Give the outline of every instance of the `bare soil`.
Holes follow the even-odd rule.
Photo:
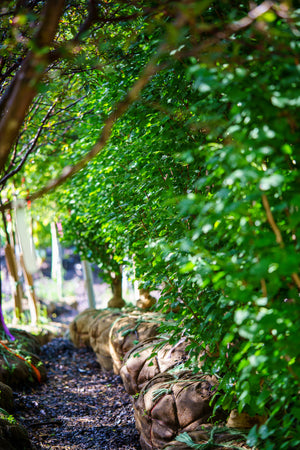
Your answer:
[[[75,450],[93,449],[102,450],[140,450],[139,436],[135,428],[133,411],[130,397],[125,391],[120,377],[110,373],[103,372],[98,363],[92,350],[87,348],[76,349],[68,339],[56,338],[42,348],[41,358],[47,368],[48,378],[47,382],[38,386],[24,388],[14,394],[16,409],[14,416],[27,430],[35,449],[66,450],[70,449]]]

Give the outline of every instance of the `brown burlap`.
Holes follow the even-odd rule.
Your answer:
[[[145,384],[158,374],[174,368],[187,360],[188,354],[185,349],[188,344],[186,341],[180,341],[175,345],[171,346],[168,342],[167,338],[161,337],[151,337],[134,346],[130,351],[126,353],[120,372],[126,390],[131,396],[141,391]]]
[[[207,444],[209,441],[210,443],[209,449],[215,449],[222,448],[222,450],[227,450],[232,449],[232,445],[233,446],[245,449],[250,449],[250,447],[245,444],[245,437],[239,434],[238,432],[234,433],[230,431],[223,427],[214,427],[210,425],[206,424],[201,426],[204,428],[202,430],[194,431],[187,433],[189,437],[194,444]],[[187,443],[181,442],[182,441],[173,440],[162,449],[165,450],[189,450],[193,447]],[[179,440],[181,437],[179,434]],[[212,445],[216,443],[216,446]]]
[[[0,449],[5,450],[32,450],[33,448],[30,442],[26,429],[20,425],[15,423],[11,423],[4,419],[0,417]]]
[[[227,427],[241,429],[249,429],[253,427],[254,425],[258,425],[259,426],[266,422],[267,418],[266,416],[262,416],[258,415],[251,416],[247,413],[243,412],[239,414],[237,410],[232,410],[226,423]]]
[[[8,412],[12,412],[14,409],[13,391],[12,390],[8,385],[1,382],[0,383],[0,408],[1,408]]]
[[[141,392],[134,400],[134,406],[136,426],[140,434],[140,441],[143,449],[160,449],[173,440],[180,433],[187,431],[193,431],[199,429],[210,420],[212,420],[213,411],[213,407],[210,403],[217,388],[217,379],[213,376],[198,374],[194,374],[189,371],[184,371],[176,374],[164,373],[155,376],[151,381],[146,384]],[[218,420],[223,419],[223,414],[218,413],[213,420]]]
[[[90,344],[92,348],[96,355],[98,361],[102,368],[103,369],[109,371],[113,369],[113,364],[112,359],[110,354],[109,343],[109,333],[112,325],[118,318],[123,317],[123,312],[120,311],[107,309],[108,310],[103,310],[103,313],[97,316],[91,324],[90,326],[89,333]]]
[[[102,315],[104,310],[100,310],[92,308],[88,308],[75,317],[69,326],[70,335],[70,339],[76,347],[90,346],[89,332],[91,323],[100,315]]]
[[[137,305],[138,308],[146,310],[149,309],[156,304],[156,298],[152,296],[151,296],[149,291],[145,289],[139,289],[139,298],[136,305]]]
[[[138,343],[157,334],[157,330],[161,321],[163,316],[157,313],[136,311],[133,311],[125,316],[115,321],[115,322],[111,328],[109,338],[109,344],[110,352],[113,362],[114,373],[119,374],[122,362],[126,353],[134,347]]]
[[[19,349],[21,348],[35,354],[39,354],[40,350],[41,344],[38,337],[24,330],[12,328],[10,328],[10,331],[16,340],[14,341],[9,341],[6,335],[1,335],[1,340],[10,348],[15,349]]]
[[[118,296],[114,296],[108,301],[107,306],[110,308],[117,308],[121,309],[122,308],[126,305],[125,300]]]
[[[6,384],[11,387],[20,386],[27,383],[37,382],[38,378],[37,374],[32,367],[29,362],[37,368],[40,373],[41,381],[46,381],[46,370],[40,359],[35,355],[28,352],[19,352],[20,356],[24,358],[28,358],[28,362],[21,359],[15,354],[12,353],[5,349],[4,347],[0,346],[0,381]]]

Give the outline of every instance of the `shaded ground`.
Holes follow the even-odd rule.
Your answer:
[[[140,450],[138,433],[135,429],[133,411],[131,405],[130,398],[126,393],[119,376],[102,372],[93,352],[88,349],[76,349],[69,340],[57,338],[42,348],[41,358],[45,363],[48,373],[48,382],[35,388],[27,388],[15,393],[16,419],[25,426],[36,449],[66,450],[70,449],[79,450],[89,449],[106,450]]]
[[[77,350],[68,339],[57,338],[42,348],[41,358],[47,369],[48,379],[46,383],[39,386],[23,388],[21,392],[14,391],[16,409],[14,416],[28,431],[31,441],[37,450],[43,449],[60,450],[82,450],[86,449],[109,450],[140,450],[139,436],[135,428],[133,411],[129,397],[125,391],[120,377],[102,372],[93,351],[86,348]],[[35,275],[35,288],[44,308],[48,309],[48,318],[68,325],[78,313],[88,307],[88,303],[81,264],[78,257],[71,253],[64,260],[64,298],[62,302],[58,300],[56,284],[51,280],[51,259],[48,253],[39,273]],[[111,295],[108,285],[102,281],[98,270],[94,270],[93,275],[94,289],[96,300],[96,307],[101,308],[105,307]],[[12,310],[11,289],[2,251],[0,255],[2,264],[3,307],[9,314]],[[23,298],[23,306],[26,310],[26,302]]]

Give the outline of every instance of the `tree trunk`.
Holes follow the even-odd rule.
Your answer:
[[[20,283],[18,275],[17,264],[15,256],[13,249],[9,243],[5,247],[5,255],[7,266],[10,276],[11,283],[12,289],[12,293],[14,300],[14,321],[19,321],[22,311],[22,297],[23,295],[22,286]]]
[[[125,301],[122,297],[122,276],[121,267],[118,273],[112,272],[110,273],[111,285],[113,296],[108,303],[108,307],[113,308],[121,308],[125,305]]]
[[[2,278],[1,267],[1,260],[0,263],[0,330],[4,330],[5,334],[8,336],[11,341],[15,341],[15,337],[12,335],[5,322],[2,307],[2,281],[1,276]]]
[[[155,297],[151,296],[149,291],[146,289],[139,289],[139,299],[137,302],[137,306],[142,309],[148,309],[155,305],[156,304],[156,300]]]

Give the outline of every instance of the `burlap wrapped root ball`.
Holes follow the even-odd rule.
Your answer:
[[[97,318],[91,323],[89,333],[89,338],[90,344],[92,348],[96,355],[98,361],[102,369],[106,371],[110,371],[113,369],[113,365],[112,358],[110,353],[109,340],[109,336],[110,330],[113,324],[118,318],[123,317],[123,313],[121,311],[111,310],[103,310],[103,314],[97,316]]]
[[[4,383],[0,382],[0,408],[3,409],[8,412],[12,412],[14,410],[14,406],[13,391],[10,386]]]
[[[203,425],[213,420],[220,420],[224,418],[223,412],[220,412],[212,418],[213,414],[213,405],[210,404],[217,389],[218,383],[216,377],[202,374],[194,374],[189,371],[184,371],[176,374],[164,373],[157,375],[149,382],[144,387],[140,393],[136,395],[133,402],[135,415],[136,427],[140,434],[140,440],[143,450],[161,449],[174,439],[178,434],[191,431],[200,430]]]
[[[28,383],[34,383],[38,381],[42,382],[46,380],[46,370],[40,359],[35,355],[24,351],[20,352],[15,350],[9,350],[1,345],[0,346],[0,381],[12,387],[21,386]]]
[[[166,337],[151,337],[134,346],[130,351],[126,353],[120,372],[126,391],[131,395],[139,393],[148,381],[158,374],[178,367],[188,359],[188,353],[186,350],[188,343],[186,340],[179,341],[177,344],[171,345]]]
[[[0,418],[0,449],[5,450],[34,450],[33,446],[32,446],[26,429],[21,425],[16,423],[12,423],[4,418]]]
[[[149,309],[156,304],[156,298],[152,296],[148,290],[144,289],[139,289],[139,298],[136,304],[137,307],[141,309],[145,310]]]
[[[34,354],[38,355],[40,352],[41,343],[38,337],[24,330],[12,328],[10,328],[10,333],[14,336],[15,340],[13,341],[9,341],[4,331],[2,332],[1,341],[5,343],[9,348],[16,349],[21,349],[26,350]]]
[[[257,425],[259,426],[265,423],[267,419],[267,416],[262,416],[257,414],[251,417],[248,413],[244,412],[239,413],[236,409],[235,409],[231,411],[226,424],[229,428],[241,429],[245,430],[247,429],[251,429],[253,426]]]
[[[76,316],[74,320],[69,324],[70,339],[76,347],[81,347],[90,346],[90,341],[89,334],[91,323],[100,315],[102,315],[104,310],[100,310],[92,308],[88,308]]]
[[[159,325],[163,319],[162,315],[157,313],[149,312],[134,311],[125,316],[117,319],[111,328],[109,336],[109,344],[110,352],[113,362],[113,367],[114,373],[119,374],[125,354],[130,350],[138,343],[152,336],[156,336]]]

